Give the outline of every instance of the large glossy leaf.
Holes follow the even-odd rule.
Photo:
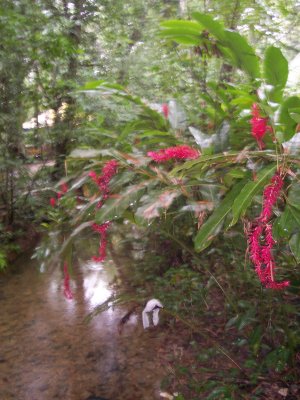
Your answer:
[[[152,191],[151,194],[144,196],[141,200],[142,206],[137,210],[136,215],[137,216],[147,220],[149,220],[160,216],[162,210],[166,210],[170,207],[174,200],[176,198],[182,194],[181,190],[175,189],[169,189],[171,190],[166,190]]]
[[[187,30],[183,32],[182,34],[181,29],[175,29],[171,28],[173,29],[168,29],[164,30],[159,33],[159,36],[174,40],[176,42],[182,44],[193,45],[199,45],[201,41],[200,34],[196,35],[193,31]]]
[[[294,181],[290,188],[288,194],[288,204],[289,204],[300,210],[300,183]]]
[[[249,44],[246,39],[237,32],[233,31],[225,30],[225,44],[231,51],[234,56],[236,66],[245,71],[252,79],[256,79],[260,77],[259,61],[253,49]]]
[[[92,225],[93,221],[89,221],[82,223],[73,230],[71,235],[68,238],[63,244],[60,250],[60,254],[62,255],[62,258],[66,258],[67,253],[70,251],[70,247],[73,242],[78,235],[82,233],[82,231],[86,229],[90,229]]]
[[[108,199],[102,207],[96,213],[95,219],[96,223],[100,224],[108,220],[118,219],[122,217],[125,210],[130,206],[134,206],[146,190],[146,186],[150,184],[150,182],[143,182],[145,183],[130,186],[116,198],[112,198]]]
[[[284,132],[284,140],[287,141],[291,139],[294,136],[296,127],[297,126],[297,122],[291,117],[290,112],[291,109],[299,108],[300,106],[300,98],[296,96],[291,96],[285,100],[280,109],[279,122],[282,124]]]
[[[192,17],[204,27],[207,31],[213,35],[222,42],[225,38],[225,33],[223,25],[219,22],[213,19],[210,15],[201,13],[199,12],[194,12],[193,14],[192,12]]]
[[[247,159],[245,156],[245,159],[240,152],[227,152],[225,153],[211,154],[201,155],[198,159],[185,162],[185,163],[174,168],[170,173],[173,176],[178,176],[182,177],[185,176],[199,178],[203,176],[206,172],[214,168],[214,171],[219,170],[236,163],[239,164],[246,163]]]
[[[262,189],[270,179],[274,173],[276,169],[276,165],[271,164],[259,172],[256,180],[252,180],[246,184],[236,198],[233,204],[232,210],[233,214],[233,218],[230,224],[231,227],[237,222],[240,217],[244,215],[248,208],[250,206],[254,196],[258,193],[262,192]]]
[[[87,159],[98,158],[107,156],[112,157],[113,155],[113,151],[109,149],[105,149],[101,150],[89,148],[85,148],[81,149],[79,148],[73,150],[68,157],[70,158],[83,159]]]
[[[287,81],[288,75],[288,62],[282,53],[280,49],[273,46],[269,46],[265,52],[264,67],[264,76],[267,84],[274,86],[272,87],[277,87],[284,88]]]
[[[299,231],[300,227],[300,210],[292,205],[287,204],[282,214],[275,221],[273,225],[273,230],[275,238],[281,238],[290,239],[291,235]]]
[[[203,250],[208,247],[218,232],[221,227],[226,216],[228,215],[232,208],[233,203],[236,197],[244,186],[246,181],[243,181],[234,185],[234,186],[222,201],[218,207],[202,226],[198,232],[195,238],[195,250],[199,252]]]
[[[293,235],[289,241],[289,245],[292,252],[297,262],[300,263],[300,233],[298,232]]]
[[[194,32],[195,34],[199,34],[203,29],[202,25],[194,21],[178,20],[168,20],[170,21],[165,21],[160,24],[161,26],[165,28],[169,28],[180,29],[182,34],[183,33],[187,31],[185,30],[188,30]]]
[[[193,18],[203,26],[208,32],[216,37],[220,41],[220,45],[224,47],[223,55],[230,58],[234,62],[236,66],[244,70],[251,78],[255,79],[260,77],[259,64],[258,58],[255,53],[253,48],[249,44],[245,38],[235,31],[225,30],[221,23],[215,20],[209,15],[196,12],[192,14]],[[231,50],[229,53],[227,49]]]

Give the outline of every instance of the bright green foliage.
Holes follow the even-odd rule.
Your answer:
[[[264,77],[266,81],[266,84],[272,86],[268,92],[268,96],[270,100],[275,102],[281,100],[282,95],[282,91],[286,84],[288,76],[288,63],[282,53],[280,49],[273,46],[269,46],[265,52],[264,67]]]

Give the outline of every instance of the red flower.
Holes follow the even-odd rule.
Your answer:
[[[171,159],[194,159],[199,157],[200,156],[200,152],[198,150],[194,149],[189,146],[185,145],[181,145],[179,146],[171,147],[164,149],[162,149],[156,152],[148,152],[147,155],[153,159],[155,161],[159,163],[164,162]]]
[[[99,189],[103,194],[103,195],[108,194],[109,189],[108,188],[109,183],[113,176],[116,174],[118,165],[117,161],[113,160],[112,160],[105,163],[102,169],[102,173],[98,177],[95,171],[91,171],[90,170],[89,175],[94,182],[98,185]]]
[[[276,173],[272,178],[271,180],[271,184],[270,184],[264,189],[263,196],[263,207],[260,215],[259,218],[260,221],[265,222],[271,217],[272,213],[272,208],[273,206],[276,202],[280,194],[283,184],[283,180],[280,174]]]
[[[56,205],[56,199],[52,197],[51,199],[50,197],[50,203],[51,207],[55,207]]]
[[[57,198],[58,200],[62,197],[63,193],[62,192],[58,192],[57,194]]]
[[[64,264],[64,294],[67,299],[73,299],[73,295],[71,290],[70,287],[70,278],[68,270],[68,265],[66,261]]]
[[[97,257],[95,256],[91,258],[96,262],[102,262],[105,260],[106,256],[107,236],[107,230],[111,223],[112,222],[108,221],[100,225],[96,223],[92,225],[92,229],[100,234],[100,243],[98,253],[99,251],[99,256]]]
[[[109,193],[109,185],[110,181],[115,174],[116,174],[118,165],[117,161],[113,160],[112,160],[105,163],[102,169],[102,173],[98,177],[95,171],[91,171],[89,172],[89,176],[98,186],[98,187],[102,194],[102,200],[98,202],[97,207],[97,208],[101,208],[103,206],[104,202],[108,197]]]
[[[95,171],[90,171],[88,175],[96,184],[98,181],[97,175]]]
[[[98,203],[96,207],[101,208],[109,195],[109,184],[113,176],[116,174],[118,166],[118,162],[114,160],[110,160],[104,164],[101,175],[97,176],[96,171],[90,171],[89,175],[93,181],[97,184],[100,191],[102,195],[102,199]],[[92,229],[100,234],[99,256],[97,257],[93,257],[93,260],[97,262],[102,262],[105,260],[106,256],[107,234],[107,230],[110,224],[110,220],[100,225],[95,223],[92,225]]]
[[[250,258],[254,265],[257,274],[261,282],[266,288],[277,289],[282,289],[290,285],[290,281],[284,281],[279,283],[275,281],[275,269],[276,267],[272,252],[275,242],[272,233],[272,225],[268,221],[272,214],[272,208],[279,196],[283,185],[283,180],[280,174],[277,172],[272,178],[271,183],[265,188],[263,196],[263,207],[260,216],[256,219],[252,225],[253,227],[248,236]]]
[[[61,190],[63,194],[67,192],[68,190],[68,185],[66,183],[62,183],[60,186]]]
[[[258,104],[254,103],[252,106],[252,118],[250,121],[252,128],[251,132],[253,137],[255,138],[261,151],[264,147],[264,143],[262,139],[267,131],[272,132],[272,127],[268,125],[267,126],[267,122],[268,118],[265,118],[260,115],[259,108]]]
[[[161,107],[162,112],[167,120],[169,113],[169,107],[167,103],[163,103],[161,106]]]

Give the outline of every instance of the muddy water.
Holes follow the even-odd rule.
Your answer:
[[[113,266],[110,260],[100,269],[88,263],[86,259],[78,259],[71,284],[74,300],[67,300],[63,294],[63,277],[60,268],[51,269],[41,273],[36,262],[23,258],[15,272],[0,277],[0,400],[48,400],[53,399],[84,400],[92,396],[113,400],[148,400],[159,399],[159,387],[162,370],[156,355],[159,348],[159,328],[146,331],[142,329],[140,312],[130,320],[120,335],[118,331],[118,324],[126,309],[110,309],[97,316],[88,324],[84,322],[84,318],[95,306],[100,304],[110,296],[112,291],[110,283],[113,276]]]

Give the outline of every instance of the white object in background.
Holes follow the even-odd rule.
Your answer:
[[[154,326],[158,325],[159,321],[159,310],[164,307],[163,306],[159,300],[155,299],[150,299],[147,303],[142,313],[143,326],[146,330],[150,325],[149,315],[148,314],[152,312],[153,314],[153,322]]]

